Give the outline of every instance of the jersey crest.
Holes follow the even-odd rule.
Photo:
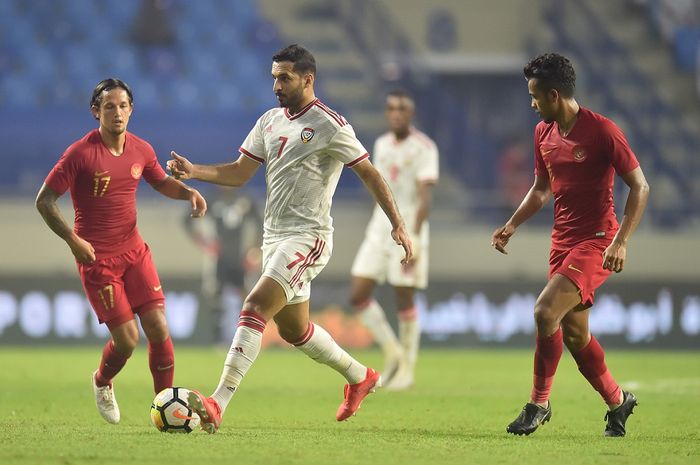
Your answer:
[[[572,149],[572,153],[575,161],[580,163],[584,161],[587,157],[587,155],[583,148],[579,144]]]
[[[143,167],[138,163],[134,163],[131,167],[131,176],[135,179],[139,179],[143,171]]]
[[[315,134],[315,132],[313,128],[312,128],[307,127],[302,130],[301,135],[301,141],[305,144],[312,140]]]

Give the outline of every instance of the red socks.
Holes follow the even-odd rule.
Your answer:
[[[604,360],[604,351],[594,336],[592,336],[588,345],[575,354],[572,354],[578,365],[579,370],[594,388],[603,398],[608,405],[614,405],[619,403],[621,391],[619,386],[615,381],[608,369]]]
[[[154,389],[156,393],[164,389],[173,385],[174,373],[174,351],[172,341],[170,337],[160,343],[148,343],[149,359],[149,366],[153,377]]]
[[[536,338],[536,349],[534,359],[534,365],[533,388],[531,394],[532,401],[539,404],[546,404],[549,398],[555,373],[560,359],[563,352],[563,340],[561,327],[556,332],[549,336]]]
[[[97,386],[100,387],[111,385],[112,380],[124,366],[130,356],[125,356],[115,350],[113,340],[110,339],[104,346],[103,352],[98,371],[95,376],[95,381]]]
[[[554,376],[563,351],[562,329],[560,328],[549,337],[537,337],[534,365],[533,387],[531,395],[532,401],[539,404],[546,404],[549,398]],[[578,352],[572,354],[577,363],[579,370],[594,388],[603,398],[608,405],[619,404],[621,391],[608,369],[604,360],[604,351],[596,339],[592,335],[589,344]]]

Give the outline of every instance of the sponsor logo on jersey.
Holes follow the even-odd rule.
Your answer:
[[[587,156],[585,152],[581,146],[575,146],[572,151],[573,156],[575,161],[580,163],[584,161],[585,160]]]
[[[143,169],[143,168],[140,164],[136,163],[134,163],[131,167],[131,174],[134,179],[139,179],[142,173]]]
[[[265,128],[265,132],[267,133],[271,133],[273,128],[272,124],[270,124]]]
[[[311,141],[315,134],[315,132],[313,128],[307,128],[309,127],[302,129],[301,135],[301,139],[304,144],[309,143],[307,142]]]

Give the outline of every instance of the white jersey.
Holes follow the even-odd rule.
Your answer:
[[[317,99],[292,116],[285,108],[275,108],[262,115],[241,146],[240,152],[250,158],[266,165],[266,177],[267,191],[264,218],[264,240],[268,242],[302,233],[325,236],[330,235],[333,230],[330,212],[332,200],[343,166],[351,167],[368,157],[367,151],[356,137],[352,128],[343,117]]]
[[[408,230],[413,232],[419,201],[418,182],[437,182],[439,174],[439,163],[437,146],[428,136],[412,127],[408,136],[402,140],[397,140],[392,132],[385,133],[376,140],[372,157],[372,162],[385,179],[390,188]],[[381,235],[387,235],[387,240],[391,240],[389,233],[391,226],[389,220],[379,206],[376,205],[367,231],[372,230]]]

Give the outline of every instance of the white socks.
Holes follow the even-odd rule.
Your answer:
[[[226,358],[219,384],[211,397],[217,401],[222,410],[222,415],[242,380],[260,352],[263,332],[266,324],[264,320],[254,313],[245,311],[241,314],[236,332]]]
[[[304,336],[292,344],[295,346],[316,362],[324,364],[329,366],[341,374],[351,384],[355,384],[364,380],[366,376],[367,368],[361,364],[344,351],[322,327],[309,322],[309,326]]]
[[[362,309],[358,308],[355,309],[360,319],[373,336],[375,340],[382,350],[386,360],[392,360],[399,359],[402,354],[402,348],[393,330],[388,322],[384,311],[375,299],[372,299],[368,305]]]
[[[413,372],[415,368],[420,341],[420,327],[415,310],[411,314],[402,312],[399,316],[399,335],[402,348],[403,346],[405,360],[411,373]]]

